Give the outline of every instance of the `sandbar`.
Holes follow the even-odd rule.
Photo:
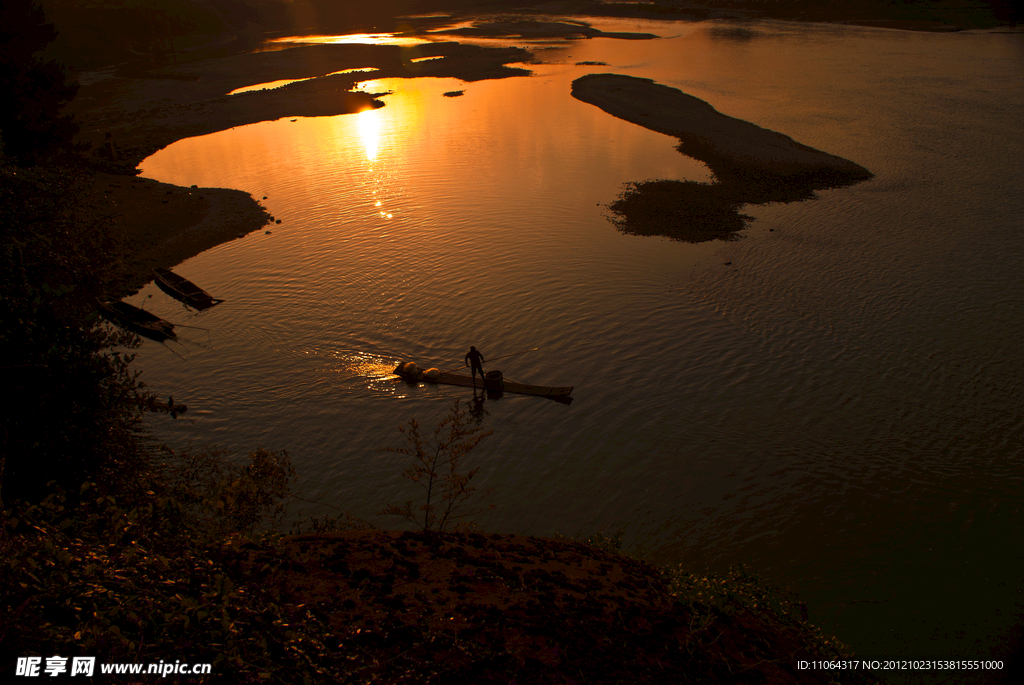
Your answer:
[[[620,216],[616,223],[624,232],[648,235],[663,235],[692,242],[734,235],[748,218],[737,212],[742,205],[803,200],[813,197],[815,190],[845,186],[871,178],[874,174],[854,162],[801,144],[790,137],[720,113],[703,100],[645,78],[608,73],[587,75],[573,81],[571,95],[616,117],[679,139],[678,151],[705,163],[717,179],[715,184],[674,181],[634,182],[610,208]]]
[[[153,279],[153,268],[171,267],[206,250],[259,229],[273,220],[270,214],[245,191],[221,188],[186,188],[139,177],[93,171],[82,176],[69,195],[63,199],[67,214],[75,224],[101,233],[107,249],[106,259],[100,274],[101,281],[93,284],[95,297],[120,297],[134,292]]]
[[[798,143],[788,136],[720,113],[705,101],[649,79],[615,74],[590,74],[575,80],[572,85],[572,95],[617,117],[680,139],[680,152],[706,163],[719,179],[766,175],[794,178],[814,177],[832,180],[862,180],[873,176],[868,170],[853,162]]]
[[[431,32],[436,35],[449,35],[486,38],[513,37],[528,39],[556,39],[571,40],[597,38],[611,38],[623,40],[646,40],[658,38],[655,34],[636,32],[606,32],[595,28],[584,22],[565,20],[561,21],[541,20],[529,17],[500,17],[487,20],[476,21],[470,26],[455,28],[445,28]]]

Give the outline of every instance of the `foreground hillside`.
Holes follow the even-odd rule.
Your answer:
[[[287,538],[276,551],[252,549],[242,567],[268,569],[257,574],[263,587],[295,611],[321,612],[339,648],[334,665],[360,682],[681,683],[807,683],[830,682],[820,671],[798,670],[798,660],[834,659],[841,653],[800,619],[777,610],[790,604],[772,606],[769,595],[736,578],[716,581],[663,572],[633,559],[577,542],[505,535],[417,533],[370,530]],[[869,682],[863,678],[850,678],[847,682]]]
[[[18,656],[95,655],[99,663],[154,663],[172,658],[188,664],[209,664],[217,682],[452,683],[867,683],[876,681],[865,672],[800,669],[799,663],[843,658],[842,646],[807,623],[803,606],[737,572],[724,577],[697,576],[662,569],[580,542],[491,534],[355,530],[284,537],[271,536],[215,542],[181,512],[196,500],[153,482],[165,495],[128,502],[87,488],[77,506],[57,497],[37,506],[6,511],[2,520],[0,580],[0,658],[9,668]],[[211,508],[238,519],[241,488]],[[167,682],[209,682],[177,675]],[[207,534],[220,526],[207,518]]]

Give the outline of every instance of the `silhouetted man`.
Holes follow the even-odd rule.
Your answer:
[[[482,385],[484,381],[484,372],[481,364],[485,361],[483,355],[472,345],[465,357],[466,363],[471,366],[471,372],[475,389],[475,381],[477,370],[480,373]]]

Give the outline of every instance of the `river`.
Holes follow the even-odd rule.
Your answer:
[[[744,563],[772,582],[797,589],[810,607],[811,620],[864,656],[1002,658],[1014,649],[1024,598],[1021,504],[1024,500],[1024,255],[1022,245],[1024,154],[1024,34],[991,32],[931,33],[768,21],[743,24],[593,20],[601,29],[647,31],[663,38],[649,41],[598,39],[537,44],[533,77],[466,83],[448,79],[370,81],[361,87],[386,94],[383,108],[354,115],[266,122],[175,143],[142,163],[144,176],[175,184],[244,189],[263,202],[282,223],[203,253],[175,268],[227,302],[196,317],[149,285],[132,300],[187,326],[185,350],[144,343],[137,364],[151,388],[191,407],[185,418],[153,421],[156,437],[178,447],[214,444],[240,452],[260,446],[288,450],[300,474],[301,492],[386,527],[400,522],[374,515],[385,504],[414,496],[401,458],[377,449],[401,444],[397,427],[413,418],[431,428],[469,389],[396,383],[386,375],[400,359],[447,369],[458,366],[471,343],[491,358],[539,347],[496,363],[506,376],[527,383],[575,386],[572,405],[512,394],[483,404],[482,427],[494,432],[470,456],[490,511],[475,519],[489,531],[544,535],[626,530],[626,542],[656,558],[700,571]],[[707,168],[675,151],[675,140],[619,120],[570,96],[570,81],[592,71],[646,76],[708,101],[719,110],[866,166],[876,178],[799,203],[745,207],[754,220],[738,241],[689,244],[617,233],[606,209],[627,182],[656,178],[708,180]],[[922,682],[964,682],[963,675],[928,675]]]

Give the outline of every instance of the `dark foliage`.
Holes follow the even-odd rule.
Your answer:
[[[249,465],[226,467],[220,460],[212,471],[203,466],[187,477],[183,471],[208,461],[183,459],[155,477],[141,475],[136,493],[108,495],[87,483],[75,491],[74,504],[60,490],[34,505],[21,504],[0,513],[0,660],[10,665],[19,655],[94,654],[103,662],[180,661],[212,664],[219,681],[243,683],[267,682],[273,672],[276,682],[338,682],[317,663],[325,648],[323,624],[301,607],[285,609],[254,575],[261,569],[241,568],[237,562],[241,545],[254,549],[273,547],[274,535],[243,543],[237,536],[238,526],[250,528],[253,520],[272,513],[292,472],[286,455],[262,451],[252,454]],[[205,479],[215,471],[224,478],[214,481]]]
[[[282,605],[303,607],[307,617],[318,618],[316,635],[323,635],[323,618],[331,630],[329,643],[338,647],[318,657],[322,669],[346,675],[340,682],[429,684],[458,683],[602,684],[773,683],[873,683],[877,680],[863,671],[819,672],[797,669],[797,659],[822,660],[848,657],[845,647],[807,623],[806,609],[798,600],[739,570],[724,576],[694,576],[677,569],[660,569],[622,555],[593,538],[585,543],[494,534],[372,531],[357,535],[309,535],[282,540],[276,549],[251,550],[243,567],[267,569],[262,588],[279,594]]]
[[[273,672],[277,682],[330,682],[334,680],[314,660],[325,647],[317,619],[301,609],[285,609],[237,564],[239,535],[255,536],[266,546],[260,530],[279,521],[294,475],[287,454],[258,449],[241,462],[210,451],[192,454],[150,450],[140,429],[143,412],[160,406],[129,369],[130,356],[118,351],[138,341],[99,322],[95,314],[95,298],[102,294],[110,238],[102,223],[91,224],[73,216],[76,194],[89,183],[88,172],[75,168],[0,165],[0,392],[9,400],[0,416],[0,659],[8,664],[25,655],[95,654],[103,661],[180,660],[214,664],[214,674],[230,674],[233,682],[265,682]]]
[[[128,367],[131,357],[123,352],[138,340],[100,323],[95,313],[96,284],[101,282],[107,239],[99,227],[75,225],[63,210],[82,180],[82,171],[37,167],[26,169],[0,164],[0,367],[0,392],[9,400],[0,418],[0,495],[7,499],[22,498],[37,501],[44,494],[47,482],[54,479],[74,489],[90,474],[93,480],[118,480],[126,477],[129,465],[144,458],[137,432],[144,410],[155,404]]]
[[[64,66],[55,60],[44,57],[42,53],[57,36],[55,28],[48,22],[41,7],[32,0],[9,0],[0,5],[0,92],[5,94],[0,100],[0,133],[3,143],[3,153],[23,165],[35,163],[69,148],[77,127],[70,116],[61,114],[64,108],[79,88]]]

